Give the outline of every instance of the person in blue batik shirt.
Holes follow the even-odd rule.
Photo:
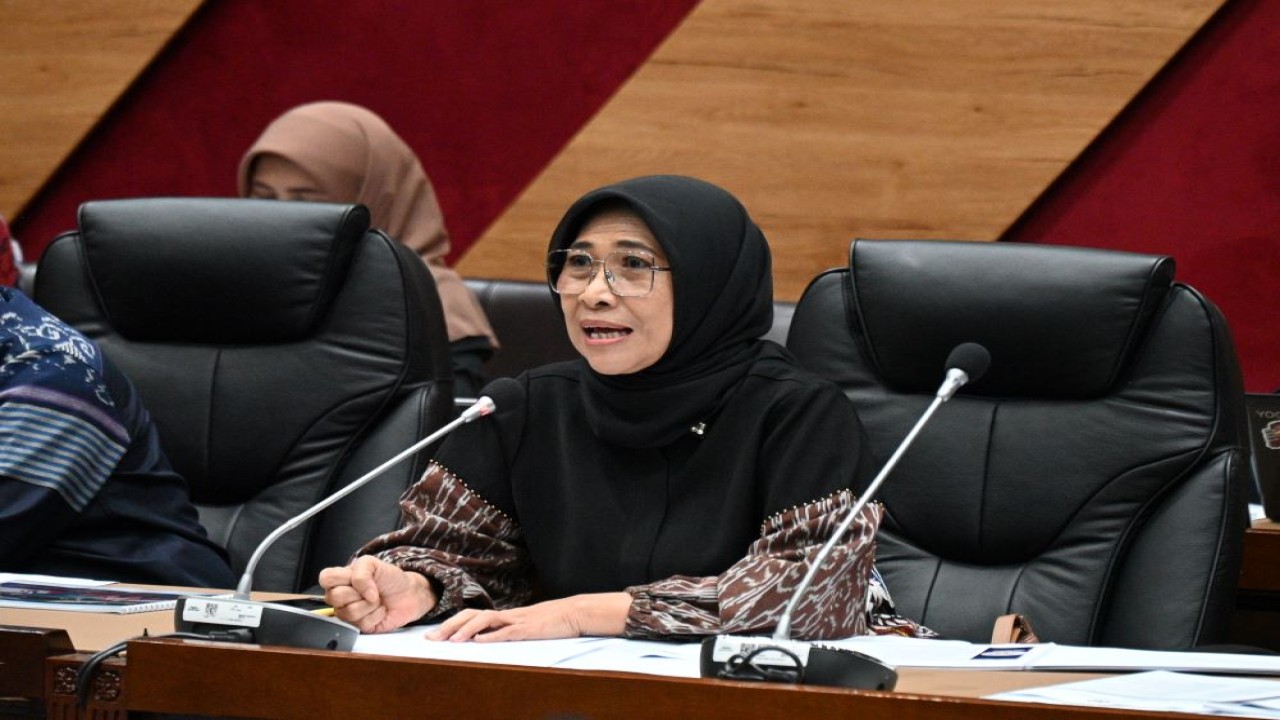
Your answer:
[[[189,499],[185,480],[173,470],[161,449],[153,423],[127,377],[106,359],[97,345],[12,288],[0,287],[0,571],[94,578],[124,582],[223,588],[236,585],[223,550],[208,538]]]

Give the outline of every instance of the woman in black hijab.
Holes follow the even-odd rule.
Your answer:
[[[487,641],[595,635],[663,637],[770,631],[815,553],[854,503],[850,488],[858,479],[862,431],[854,410],[838,388],[799,369],[783,348],[760,338],[772,325],[771,261],[766,239],[737,200],[719,187],[685,176],[636,178],[588,193],[568,209],[551,239],[547,276],[581,360],[550,365],[489,385],[498,409],[492,417],[464,426],[447,439],[425,475],[402,499],[405,527],[371,542],[350,566],[323,570],[320,580],[338,616],[371,633],[448,616],[431,638]],[[929,633],[895,615],[871,560],[880,507],[869,505],[827,561],[792,619],[793,636],[807,638],[844,637],[868,632]]]

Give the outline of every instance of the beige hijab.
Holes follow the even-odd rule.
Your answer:
[[[343,102],[316,102],[295,107],[274,120],[244,155],[239,167],[238,188],[241,198],[249,195],[254,162],[263,154],[276,154],[294,163],[343,197],[334,197],[334,201],[363,203],[370,209],[373,225],[420,254],[432,274],[444,309],[450,342],[469,337],[485,337],[497,348],[496,337],[478,301],[456,272],[446,266],[444,258],[451,246],[434,189],[415,153],[378,115],[364,108]]]

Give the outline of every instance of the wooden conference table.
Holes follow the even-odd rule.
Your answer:
[[[842,689],[663,677],[628,673],[530,668],[170,639],[135,640],[128,645],[128,658],[106,661],[97,675],[88,707],[80,713],[75,706],[75,678],[87,654],[70,651],[104,647],[145,631],[157,635],[172,629],[171,612],[117,615],[0,609],[0,695],[26,699],[0,702],[0,717],[117,720],[152,713],[252,718],[381,717],[550,718],[721,718],[737,720],[788,717],[976,720],[980,718],[1042,720],[1150,717],[1150,713],[988,701],[980,697],[1004,690],[1093,678],[1097,674],[926,670],[902,667],[895,692],[851,691]]]
[[[129,714],[159,713],[254,718],[378,717],[415,716],[482,718],[699,718],[856,717],[868,720],[1015,718],[1034,720],[1155,717],[1156,713],[987,701],[982,696],[1011,689],[1087,679],[1098,675],[1071,673],[950,671],[901,668],[897,690],[884,692],[664,677],[617,672],[546,669],[165,639],[135,640],[129,644],[128,660],[108,660],[99,672],[87,710],[80,714],[75,707],[74,681],[87,653],[144,633],[161,634],[172,630],[172,612],[107,615],[2,608],[0,620],[0,699],[0,717],[88,718],[122,720]],[[1240,585],[1242,596],[1272,603],[1266,611],[1280,618],[1280,525],[1261,520],[1249,531]]]
[[[74,697],[75,674],[85,654],[53,655],[44,661],[42,703],[12,704],[9,716],[35,717],[40,710],[61,720],[79,717],[119,720],[129,713],[163,713],[254,718],[448,717],[453,718],[722,718],[738,720],[787,717],[818,718],[852,717],[890,720],[999,718],[1037,720],[1094,717],[1145,717],[1143,713],[986,701],[979,696],[1001,690],[1085,679],[1094,674],[952,671],[903,669],[897,690],[891,693],[667,677],[604,671],[578,671],[479,664],[169,639],[131,641],[127,659],[104,663],[86,712],[77,716]],[[149,613],[126,616],[0,609],[0,662],[50,641],[85,647],[113,642],[147,628],[153,634],[168,630],[170,613]],[[18,629],[15,623],[29,627],[61,623],[70,641],[61,638],[61,632]],[[19,691],[0,686],[0,695]]]
[[[1250,592],[1265,592],[1280,593],[1280,524],[1267,519],[1261,519],[1253,522],[1245,537],[1245,547],[1239,589]]]
[[[1232,619],[1229,641],[1237,644],[1259,646],[1280,652],[1280,524],[1265,518],[1253,522],[1245,537],[1243,563],[1237,587],[1236,609]]]

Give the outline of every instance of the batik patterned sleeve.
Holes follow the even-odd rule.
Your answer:
[[[6,309],[0,315],[0,444],[0,562],[30,556],[59,535],[93,501],[128,448],[130,440],[102,378],[96,346],[28,301],[13,297],[10,290]]]
[[[877,569],[873,566],[869,584],[866,607],[868,615],[868,633],[879,635],[893,635],[920,638],[939,638],[936,632],[898,613],[889,594],[887,586]]]
[[[770,633],[820,548],[853,506],[854,496],[847,489],[821,500],[785,511],[765,520],[760,537],[751,545],[746,556],[717,577],[675,577],[627,589],[634,596],[625,631],[628,637],[671,637],[729,633]],[[880,631],[881,622],[903,622],[892,631],[926,637],[932,633],[894,615],[887,590],[873,566],[874,539],[883,508],[871,503],[862,512],[820,567],[792,617],[792,636],[801,639],[846,637]]]
[[[428,620],[465,607],[504,609],[525,604],[531,595],[531,565],[522,544],[520,527],[509,517],[488,503],[445,467],[433,462],[421,480],[414,484],[401,499],[403,521],[400,529],[376,538],[359,551],[359,555],[374,555],[403,569],[420,573],[431,580],[440,597],[439,603],[423,620]]]

